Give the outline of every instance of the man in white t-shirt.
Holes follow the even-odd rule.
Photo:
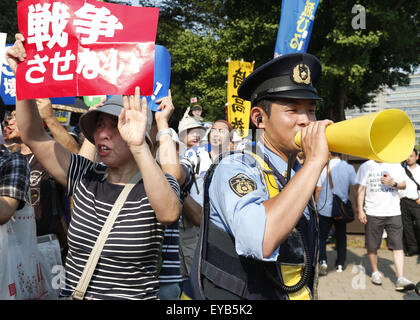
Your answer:
[[[348,202],[350,187],[356,185],[355,179],[356,173],[353,166],[349,165],[346,161],[340,159],[340,153],[330,152],[329,168],[331,179],[329,179],[327,166],[324,168],[319,179],[316,187],[315,198],[319,213],[320,243],[320,252],[319,256],[320,266],[320,275],[326,275],[328,266],[327,264],[326,245],[327,239],[332,226],[334,224],[337,254],[335,265],[337,272],[342,272],[345,264],[347,247],[346,244],[346,223],[341,220],[337,220],[332,217],[333,193],[340,197],[343,202]],[[356,193],[355,187],[352,193]]]
[[[378,267],[378,258],[377,251],[380,247],[382,239],[383,230],[385,229],[388,237],[388,245],[389,249],[393,250],[393,256],[397,274],[396,290],[400,291],[414,289],[414,284],[403,276],[404,258],[403,244],[402,239],[403,229],[401,217],[400,202],[398,191],[406,188],[405,175],[404,170],[400,164],[383,163],[370,160],[361,165],[357,173],[356,179],[356,183],[359,184],[357,200],[358,212],[358,217],[361,222],[366,225],[365,236],[365,240],[368,256],[372,269],[372,282],[377,285],[382,285],[382,276],[379,272]]]
[[[419,156],[418,152],[415,148],[411,154],[405,162],[405,168],[407,175],[406,182],[407,186],[405,190],[400,190],[401,204],[401,214],[403,226],[403,241],[406,255],[411,256],[419,253],[420,245],[420,201],[419,197],[420,175],[420,167],[417,163]]]

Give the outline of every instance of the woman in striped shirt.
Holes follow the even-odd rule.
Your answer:
[[[87,112],[81,119],[81,127],[87,139],[94,143],[97,151],[104,165],[96,164],[80,156],[70,153],[50,137],[45,131],[34,100],[16,100],[16,117],[22,136],[22,140],[27,144],[44,167],[58,182],[67,187],[68,192],[74,198],[72,219],[69,229],[69,251],[66,263],[66,283],[61,295],[71,295],[76,286],[101,229],[120,192],[134,174],[140,172],[141,179],[131,191],[112,228],[86,292],[85,299],[156,299],[158,290],[157,267],[164,230],[164,226],[177,220],[181,208],[179,200],[179,185],[173,177],[164,174],[152,156],[147,140],[147,103],[145,98],[140,102],[140,90],[137,86],[134,96],[112,97],[103,107]],[[17,35],[15,44],[7,52],[6,56],[11,69],[15,72],[18,61],[23,61],[26,56],[22,43],[24,39],[22,35]]]

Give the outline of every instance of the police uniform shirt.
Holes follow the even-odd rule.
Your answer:
[[[234,236],[235,240],[236,252],[240,255],[250,257],[258,260],[271,261],[276,261],[279,251],[279,247],[267,258],[263,258],[262,247],[265,230],[266,216],[265,208],[263,202],[269,198],[261,172],[258,168],[256,162],[252,156],[239,153],[223,158],[215,171],[209,188],[210,208],[210,221],[223,230]],[[267,148],[261,142],[257,142],[259,149],[264,151],[273,166],[281,173],[287,170],[287,163]],[[300,167],[299,163],[295,161],[295,170],[292,170],[292,176]],[[307,206],[304,211],[305,218],[309,220],[309,210]]]

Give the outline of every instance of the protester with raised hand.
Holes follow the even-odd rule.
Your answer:
[[[170,89],[167,96],[155,102],[159,104],[158,110],[154,115],[155,122],[152,125],[150,135],[154,145],[155,156],[163,171],[172,175],[178,180],[182,191],[184,182],[189,180],[188,174],[193,171],[187,169],[180,161],[175,140],[179,141],[176,133],[173,129],[169,127],[169,120],[174,110]],[[181,290],[180,284],[183,280],[180,270],[179,243],[179,220],[166,227],[164,237],[161,253],[162,264],[159,274],[159,298],[162,300],[178,300],[180,296]]]
[[[140,90],[137,86],[134,96],[114,96],[105,103],[103,107],[85,113],[80,120],[80,127],[86,138],[95,145],[103,164],[96,164],[89,160],[66,150],[45,132],[34,100],[17,100],[17,119],[22,135],[23,141],[28,144],[43,165],[57,181],[66,186],[69,194],[73,196],[74,202],[72,218],[69,229],[69,250],[66,263],[66,280],[65,287],[62,291],[63,296],[70,296],[75,289],[100,231],[120,192],[133,176],[140,174],[141,178],[130,192],[109,234],[99,260],[84,297],[88,299],[156,299],[158,290],[157,267],[163,235],[164,226],[178,220],[180,209],[178,184],[172,176],[164,174],[157,164],[150,150],[148,132],[147,102],[144,97],[140,102]],[[17,64],[25,59],[26,55],[23,45],[24,37],[18,33],[14,46],[7,50],[6,58],[12,70],[16,72]]]
[[[158,154],[159,162],[163,171],[170,174],[176,178],[181,186],[185,182],[185,173],[180,164],[178,154],[175,143],[172,138],[176,132],[169,127],[169,120],[174,110],[174,107],[172,101],[171,93],[170,89],[167,96],[155,102],[159,104],[158,111],[154,114],[158,132],[156,137],[156,141],[159,145]]]
[[[46,124],[51,133],[55,140],[68,150],[73,153],[78,153],[79,149],[78,145],[74,138],[70,134],[61,124],[56,117],[54,113],[51,101],[47,98],[39,98],[41,99],[36,99],[36,101],[39,113],[42,119]]]

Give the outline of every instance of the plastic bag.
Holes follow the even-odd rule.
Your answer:
[[[7,225],[0,225],[0,300],[11,300],[15,299],[15,288],[14,284],[10,281],[11,279],[8,264],[8,242]]]
[[[8,264],[12,281],[14,282],[16,290],[16,300],[27,300],[42,299],[47,292],[45,288],[45,283],[42,276],[37,245],[35,216],[32,205],[27,205],[15,213],[12,218],[7,222],[8,244]]]
[[[44,299],[49,300],[57,300],[61,289],[64,284],[61,273],[65,272],[64,271],[64,267],[62,265],[61,254],[59,242],[54,235],[46,235],[38,237],[38,249],[42,274],[45,281],[45,287],[48,292],[44,297]]]

